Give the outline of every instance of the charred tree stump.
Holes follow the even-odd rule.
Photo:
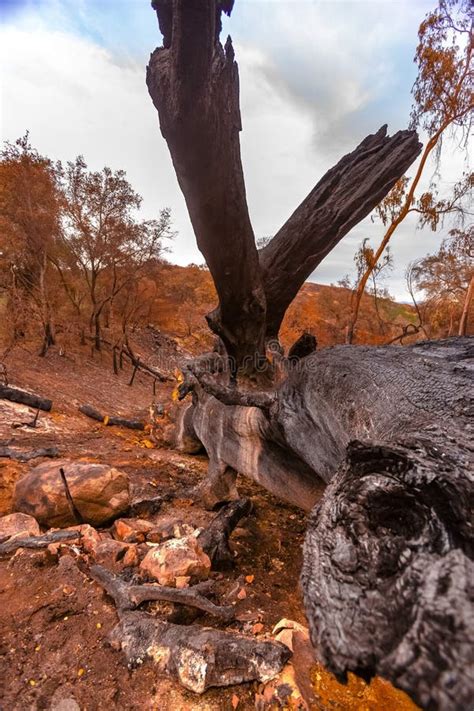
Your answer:
[[[350,670],[368,678],[380,672],[428,709],[463,711],[474,692],[467,641],[473,622],[467,600],[467,572],[472,560],[472,528],[467,499],[472,496],[472,446],[468,442],[469,419],[472,415],[472,387],[468,359],[473,347],[467,339],[418,345],[413,347],[335,348],[303,356],[289,371],[287,380],[272,392],[236,387],[236,374],[260,367],[266,341],[277,338],[283,315],[305,280],[335,245],[387,195],[422,149],[415,131],[400,131],[390,138],[384,125],[328,171],[267,246],[257,253],[247,208],[239,144],[240,121],[237,66],[230,37],[223,48],[219,40],[221,12],[231,13],[234,0],[154,0],[164,44],[152,54],[147,71],[147,83],[190,215],[199,248],[206,258],[219,298],[219,306],[207,319],[224,346],[231,373],[205,372],[191,363],[180,393],[193,392],[193,407],[186,410],[186,438],[202,442],[209,456],[208,477],[200,492],[207,506],[237,499],[236,472],[247,474],[276,495],[307,510],[318,504],[310,520],[305,552],[303,584],[312,637],[319,658],[342,678]]]

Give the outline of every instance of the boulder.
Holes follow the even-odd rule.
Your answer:
[[[13,500],[13,510],[34,516],[42,525],[61,528],[80,523],[87,523],[94,526],[105,525],[126,512],[130,503],[128,476],[125,473],[108,465],[61,460],[63,461],[46,462],[37,466],[16,483]],[[64,473],[64,479],[61,473],[61,468]]]
[[[178,539],[171,539],[160,545],[153,547],[147,554],[139,567],[162,585],[176,587],[177,579],[188,578],[194,581],[207,579],[211,568],[211,562],[209,557],[202,549],[198,543],[195,536],[191,535]]]
[[[15,536],[33,536],[40,535],[40,528],[38,523],[35,518],[24,513],[13,513],[0,518],[0,540],[6,539]]]

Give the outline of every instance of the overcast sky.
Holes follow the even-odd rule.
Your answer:
[[[419,24],[436,0],[329,0],[236,0],[232,18],[224,20],[224,34],[231,33],[240,69],[243,128],[241,142],[249,206],[257,238],[274,234],[324,173],[345,153],[351,150],[366,136],[387,122],[390,134],[408,126],[411,101],[410,90],[417,72],[413,60]],[[1,103],[0,130],[2,139],[14,140],[28,129],[33,146],[53,159],[69,160],[82,153],[91,168],[124,168],[133,187],[143,196],[143,217],[154,217],[162,206],[170,206],[177,235],[169,259],[180,264],[204,261],[197,248],[166,145],[159,131],[157,115],[145,87],[145,68],[151,51],[162,43],[156,18],[148,0],[0,0]],[[397,298],[407,299],[403,274],[408,262],[436,249],[444,232],[417,231],[415,224],[407,220],[392,239],[395,268],[386,285]],[[331,284],[353,270],[353,256],[363,237],[370,237],[374,245],[383,234],[382,226],[367,219],[348,235],[311,277],[312,281]],[[447,187],[462,173],[465,155],[450,146],[445,152],[443,176]]]

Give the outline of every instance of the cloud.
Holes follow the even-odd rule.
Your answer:
[[[362,138],[388,121],[393,131],[406,126],[417,25],[432,2],[344,2],[318,3],[299,0],[276,2],[239,1],[224,28],[232,33],[240,70],[243,129],[241,143],[249,206],[257,238],[274,234],[322,176],[347,151],[353,149]],[[97,0],[40,0],[25,3],[25,10],[8,15],[0,29],[3,74],[1,88],[1,137],[13,140],[29,129],[33,145],[52,158],[67,160],[82,152],[91,168],[124,168],[133,186],[144,197],[143,216],[154,217],[162,206],[171,206],[177,236],[171,257],[179,263],[202,262],[164,140],[159,131],[157,115],[145,86],[145,66],[150,52],[161,42],[155,19],[146,2],[101,2]],[[403,295],[403,274],[407,261],[436,247],[441,237],[417,230],[407,221],[394,236],[395,271],[389,286],[399,297]],[[379,240],[382,230],[368,220],[356,227],[328,257],[314,275],[315,281],[334,282],[352,269],[354,252],[365,235]],[[448,176],[459,174],[459,158],[449,154]]]

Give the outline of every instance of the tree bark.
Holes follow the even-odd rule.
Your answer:
[[[304,558],[303,588],[312,637],[319,659],[341,678],[349,670],[368,678],[378,673],[406,691],[424,708],[463,711],[474,690],[469,674],[471,649],[465,641],[474,635],[474,622],[468,602],[467,571],[472,568],[473,534],[470,514],[473,503],[472,449],[468,441],[474,409],[472,395],[472,361],[474,339],[458,338],[423,342],[408,347],[392,346],[379,347],[341,346],[317,352],[303,359],[274,394],[275,405],[269,409],[225,405],[195,385],[192,418],[195,436],[202,441],[209,455],[209,472],[201,493],[208,506],[238,497],[235,472],[247,475],[281,498],[308,510],[317,504],[309,522]]]

